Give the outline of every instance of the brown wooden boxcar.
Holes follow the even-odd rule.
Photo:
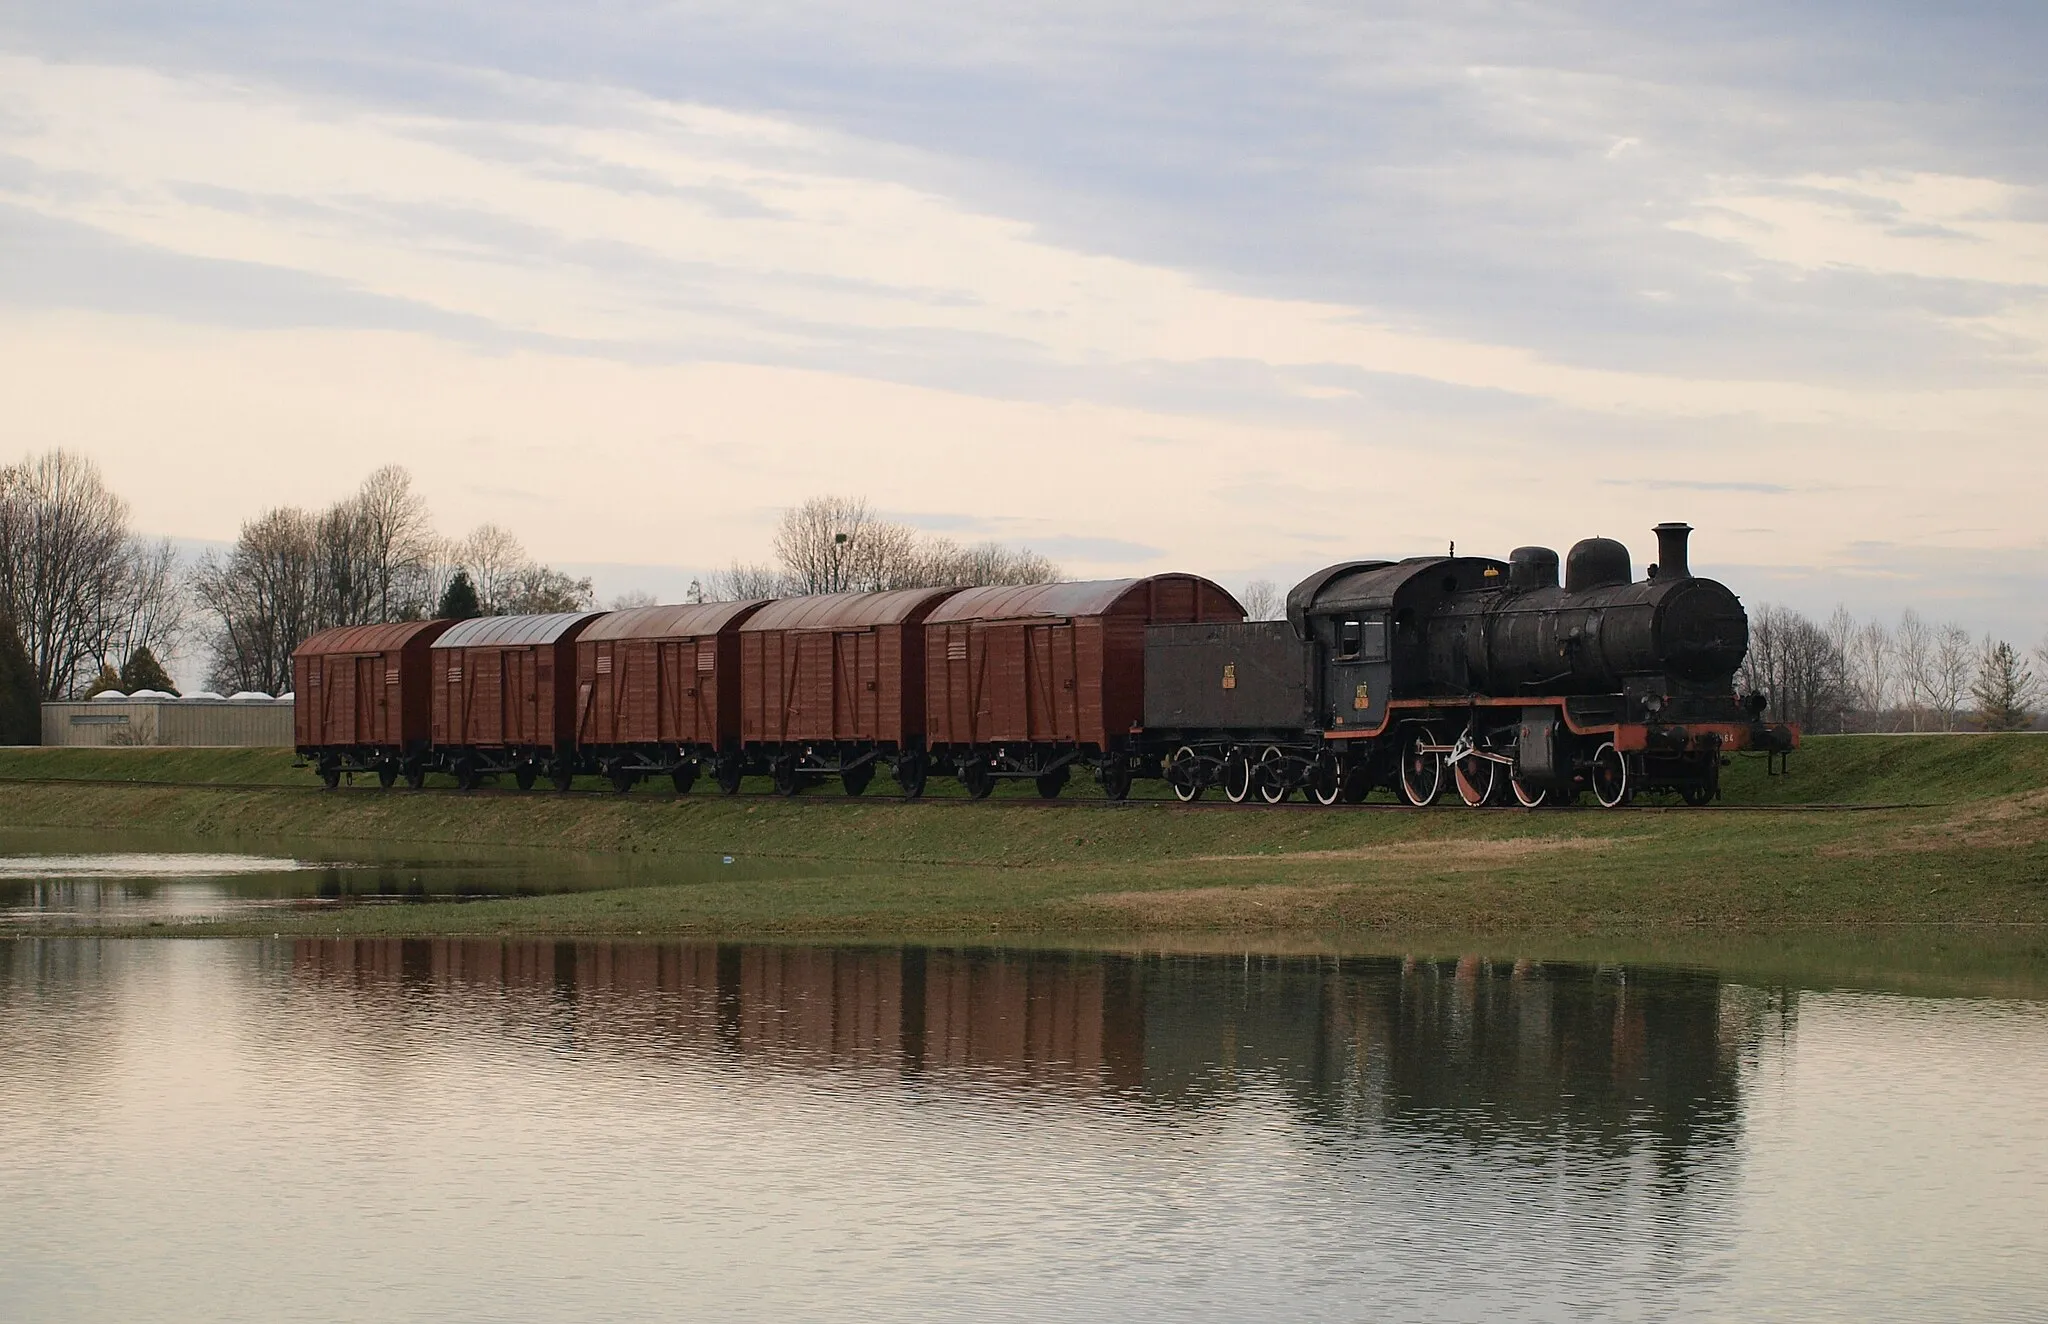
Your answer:
[[[766,604],[766,598],[745,601],[655,606],[611,612],[593,623],[577,638],[578,673],[576,737],[579,753],[623,791],[644,775],[668,773],[679,792],[688,790],[703,763],[737,758],[741,741],[740,626]]]
[[[434,620],[337,627],[320,632],[301,643],[293,654],[295,746],[313,761],[324,782],[333,787],[344,772],[374,772],[387,787],[403,774],[417,787],[424,778],[426,752],[431,740],[431,644],[455,622]]]
[[[1136,579],[972,588],[953,596],[931,613],[925,626],[926,737],[933,760],[950,766],[974,796],[985,796],[999,777],[1032,777],[1043,795],[1057,795],[1075,763],[1096,767],[1114,792],[1118,772],[1125,772],[1130,732],[1143,721],[1145,632],[1148,624],[1241,622],[1245,611],[1228,592],[1207,579],[1185,574],[1165,574]]]
[[[565,789],[575,770],[573,743],[577,678],[575,640],[602,613],[561,613],[544,615],[475,618],[456,624],[432,643],[432,732],[436,755],[464,788],[473,787],[484,773],[511,772],[522,789],[529,788],[537,776],[547,775]]]
[[[836,772],[851,794],[864,789],[878,761],[890,761],[907,795],[922,792],[924,779],[924,619],[958,589],[941,588],[807,596],[771,602],[741,625],[742,739],[750,765],[767,771],[786,795]]]

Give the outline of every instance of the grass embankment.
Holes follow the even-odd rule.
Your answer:
[[[1922,807],[1854,812],[1675,810],[1669,812],[1228,810],[1097,803],[902,803],[886,798],[675,797],[650,785],[629,796],[411,794],[365,786],[324,794],[281,753],[266,751],[0,751],[0,821],[18,827],[147,829],[215,842],[374,841],[638,855],[621,888],[505,901],[358,908],[260,920],[261,930],[393,934],[801,934],[1209,932],[1273,930],[1641,934],[1917,924],[2028,925],[2048,923],[2048,739],[2027,736],[1819,737],[1794,757],[1791,777],[1767,780],[1761,761],[1741,759],[1728,775],[1729,804],[1908,803]],[[660,881],[659,859],[720,855],[832,862],[832,872],[777,880]]]

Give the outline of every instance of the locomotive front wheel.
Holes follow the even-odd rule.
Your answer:
[[[1420,808],[1433,805],[1443,792],[1444,764],[1440,754],[1417,748],[1425,744],[1440,744],[1434,733],[1425,728],[1415,728],[1404,741],[1400,774],[1400,789],[1405,800],[1412,806]]]
[[[1601,745],[1594,756],[1590,781],[1596,798],[1602,807],[1610,808],[1624,807],[1631,801],[1632,793],[1626,760],[1611,741]]]
[[[1252,765],[1246,755],[1240,750],[1232,750],[1224,762],[1223,786],[1226,797],[1232,804],[1243,804],[1252,794],[1254,779]]]
[[[1460,798],[1466,806],[1475,808],[1482,807],[1494,802],[1499,786],[1499,764],[1475,756],[1459,760],[1455,765],[1454,778]]]
[[[1279,747],[1269,747],[1262,753],[1260,761],[1259,792],[1263,801],[1270,805],[1280,804],[1289,798],[1293,789],[1280,779],[1284,757]]]
[[[1203,788],[1191,780],[1197,757],[1191,747],[1183,746],[1176,750],[1167,763],[1166,778],[1177,799],[1184,803],[1199,800]]]
[[[1525,809],[1534,809],[1544,805],[1549,793],[1547,787],[1533,786],[1518,778],[1511,778],[1510,785],[1514,796],[1518,804]]]

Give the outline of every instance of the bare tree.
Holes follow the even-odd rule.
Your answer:
[[[658,605],[659,599],[654,593],[643,590],[628,590],[615,596],[609,604],[609,610],[620,611],[648,607]]]
[[[783,573],[772,565],[750,564],[734,561],[727,569],[707,576],[702,585],[703,601],[734,601],[781,597],[786,591]]]
[[[486,615],[506,615],[505,604],[513,594],[515,582],[530,564],[523,546],[512,533],[498,525],[488,523],[478,526],[455,549],[455,563],[468,573]]]
[[[869,549],[869,536],[876,521],[865,499],[828,496],[815,497],[785,511],[773,539],[774,550],[794,591],[809,594],[844,592],[857,587],[865,559],[870,569],[880,561]],[[888,541],[888,534],[878,534],[875,541]]]
[[[497,615],[536,615],[590,610],[596,604],[592,581],[587,577],[578,579],[539,563],[528,562],[518,568],[506,584]]]
[[[1811,731],[1842,724],[1842,711],[1849,694],[1845,664],[1828,631],[1792,609],[1766,604],[1750,618],[1750,648],[1738,673],[1738,683],[1747,691],[1766,694],[1768,714],[1778,720],[1794,722]]]
[[[425,501],[413,489],[409,472],[401,466],[387,465],[370,474],[354,499],[365,545],[367,594],[375,619],[383,621],[423,617],[438,599],[440,587],[431,570],[438,544]]]
[[[1934,664],[1935,646],[1933,632],[1915,610],[1909,608],[1903,612],[1895,636],[1895,656],[1912,723],[1912,729],[1917,732],[1934,694]]]
[[[47,700],[62,697],[99,672],[117,649],[146,646],[167,652],[183,619],[172,586],[176,562],[167,545],[146,543],[130,535],[128,505],[106,487],[97,466],[84,457],[55,449],[0,469],[0,610],[12,617],[30,658],[39,694]]]
[[[1952,622],[1943,625],[1936,633],[1933,646],[1931,696],[1941,716],[1944,730],[1954,730],[1956,716],[1976,670],[1978,652],[1969,631]]]
[[[1264,621],[1280,619],[1285,609],[1284,599],[1277,585],[1272,580],[1257,578],[1246,583],[1238,596],[1240,604],[1245,608],[1248,621]]]
[[[195,596],[217,621],[209,683],[221,691],[256,690],[278,693],[291,687],[291,653],[303,639],[328,622],[319,619],[319,582],[321,555],[317,542],[321,521],[297,509],[279,508],[244,524],[233,550],[224,558],[208,554],[192,577]]]
[[[1850,656],[1861,699],[1869,711],[1873,730],[1887,730],[1887,714],[1891,705],[1895,662],[1893,643],[1889,633],[1880,622],[1872,621],[1857,631],[1852,640]]]

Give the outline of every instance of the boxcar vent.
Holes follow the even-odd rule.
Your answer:
[[[696,669],[701,674],[711,674],[716,668],[716,642],[699,642],[696,653]]]

